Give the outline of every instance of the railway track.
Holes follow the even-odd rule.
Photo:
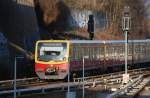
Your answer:
[[[123,70],[122,72],[118,72],[107,74],[106,74],[95,76],[84,77],[84,81],[87,82],[91,82],[95,83],[94,82],[100,83],[104,84],[102,83],[106,83],[110,84],[108,83],[112,84],[117,83],[121,83],[122,81],[122,76],[125,72]],[[148,68],[144,68],[129,70],[128,73],[130,75],[130,79],[134,79],[138,77],[140,75],[145,75],[143,76],[148,75],[150,75],[150,67]],[[73,82],[74,81],[75,82],[83,82],[83,77],[79,77],[81,78],[74,78]]]
[[[98,81],[100,82],[101,80],[101,83],[108,82],[117,81],[115,82],[120,83],[122,80],[122,75],[124,72],[123,70],[122,72],[118,72],[109,74],[100,75],[96,76],[92,76],[86,77],[84,79],[85,82],[94,82]],[[38,77],[34,77],[30,78],[18,79],[16,81],[17,84],[17,88],[24,88],[34,86],[44,85],[49,84],[53,84],[57,82],[57,83],[60,82],[59,83],[63,81],[61,81],[50,82],[46,81],[38,80]],[[141,68],[139,69],[129,70],[128,73],[129,73],[131,78],[133,79],[139,76],[139,75],[144,73],[145,75],[149,73],[150,73],[150,68]],[[5,81],[0,81],[0,91],[5,90],[12,89],[13,87],[14,80],[7,80]],[[72,81],[77,82],[83,82],[83,78],[81,77],[79,78],[74,78],[74,80]]]
[[[42,91],[40,93],[44,92],[48,90],[55,90],[59,91],[66,90],[68,86],[75,88],[80,88],[83,83],[87,86],[94,87],[93,85],[95,85],[95,86],[99,84],[103,85],[107,83],[108,84],[113,84],[118,83],[118,84],[122,82],[122,74],[124,74],[124,72],[115,72],[117,73],[106,74],[102,75],[94,76],[85,77],[84,80],[85,80],[84,83],[82,78],[74,78],[74,81],[69,83],[60,81],[50,81],[52,82],[44,81],[39,81],[37,77],[22,79],[17,79],[17,92],[19,93],[27,92],[32,92],[38,90]],[[9,80],[5,81],[0,81],[0,95],[5,95],[10,94],[14,92],[13,89],[13,85],[14,81],[12,80]],[[142,68],[138,69],[130,70],[128,72],[130,75],[131,79],[135,79],[136,78],[140,76],[138,75],[144,75],[142,76],[149,75],[150,75],[150,68]]]
[[[16,86],[17,89],[21,89],[19,88],[23,89],[24,88],[37,86],[51,84],[57,83],[56,82],[52,82],[51,80],[51,82],[49,81],[39,80],[38,77],[33,77],[31,78],[17,79],[16,82],[17,85]],[[0,91],[7,90],[12,90],[14,86],[14,80],[7,80],[5,81],[0,81]]]

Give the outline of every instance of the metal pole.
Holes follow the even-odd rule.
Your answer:
[[[128,31],[126,29],[125,34],[125,74],[127,74],[127,70],[129,69],[127,69],[128,59]]]
[[[85,96],[85,92],[84,83],[84,69],[85,59],[83,55],[83,94],[82,98],[86,97]]]
[[[16,58],[15,56],[15,60],[14,69],[14,98],[16,98]]]
[[[16,98],[16,89],[17,91],[16,86],[16,82],[17,74],[16,76],[17,70],[17,59],[21,58],[20,59],[25,57],[15,57],[14,70],[14,98]]]
[[[69,86],[70,80],[70,57],[68,60],[68,95],[70,91],[70,84]]]

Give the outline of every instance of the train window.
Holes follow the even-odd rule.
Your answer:
[[[83,47],[80,46],[79,49],[79,58],[82,59],[84,54],[83,53],[84,49],[83,51]]]
[[[148,53],[150,54],[150,43],[147,48]]]
[[[75,47],[72,46],[71,50],[72,52],[72,56],[71,54],[72,59],[75,59]]]
[[[83,56],[86,56],[87,54],[87,50],[84,46],[83,48]]]
[[[135,47],[135,53],[140,53],[140,48],[137,44]]]
[[[97,55],[95,54],[99,53],[97,51],[97,47],[92,47],[92,51],[93,55],[92,53],[92,59],[97,59]]]
[[[89,48],[89,57],[90,59],[94,59],[95,55],[94,52],[97,52],[93,50],[95,50],[95,47],[91,46]]]
[[[120,53],[119,51],[120,57],[119,56],[120,60],[120,61],[124,61],[124,47],[120,46]]]
[[[93,48],[92,47],[88,48],[90,49],[90,59],[93,59]]]
[[[95,57],[96,59],[100,59],[100,47],[97,47],[95,51],[97,51],[95,53]]]
[[[100,47],[99,50],[99,57],[102,61],[104,58],[104,47]]]
[[[132,47],[130,44],[128,47],[128,55],[132,55],[132,50],[133,52]]]
[[[108,53],[108,55],[107,55],[109,59],[110,57],[111,59],[112,53],[112,49],[113,51],[112,47],[108,47],[107,51],[108,50],[107,54]]]
[[[82,57],[82,49],[80,45],[78,47],[78,59],[81,59]]]
[[[77,46],[77,58],[78,60],[81,59],[81,47],[79,46]]]
[[[46,55],[59,56],[61,52],[55,51],[44,51],[44,53],[42,54]]]
[[[80,46],[77,46],[77,58],[79,61],[81,54],[80,55],[81,50],[80,52]]]
[[[77,59],[78,54],[77,51],[77,47],[75,45],[74,50],[74,59]]]
[[[142,45],[140,49],[141,49],[141,50],[142,55],[145,51],[144,45]]]
[[[108,47],[106,45],[106,49],[104,46],[104,54],[107,59],[108,56],[108,48],[107,50]]]
[[[121,52],[119,52],[120,56],[124,56],[124,47],[120,46],[119,49],[120,47],[119,51]]]
[[[98,49],[96,46],[94,49],[94,59],[98,59],[97,54],[99,54]]]
[[[81,58],[84,58],[82,57],[87,55],[86,54],[85,49],[87,48],[82,47],[81,50]]]
[[[92,52],[90,46],[88,49],[89,54],[89,58],[92,59]]]
[[[37,55],[38,53],[38,60],[42,61],[46,61],[47,62],[53,60],[63,60],[63,59],[65,56],[67,52],[67,44],[65,43],[39,43],[38,46],[39,46],[38,51]]]
[[[95,50],[95,47],[93,47],[91,49],[92,55],[91,55],[93,60],[94,58],[95,60],[95,53],[93,52],[97,52],[93,50]]]
[[[114,58],[114,54],[115,50],[114,52],[115,48],[114,45],[111,49],[110,51],[109,49],[110,53],[110,57],[109,55],[110,59],[112,59]]]
[[[89,57],[90,59],[90,49],[91,48],[87,47],[87,54]]]
[[[72,45],[71,52],[71,58],[74,59],[75,59],[75,55],[74,52],[75,52],[74,49],[75,49]]]
[[[147,54],[150,59],[150,44],[148,44]]]
[[[84,56],[88,56],[89,58],[89,48],[87,47],[85,48],[85,52]]]
[[[76,53],[75,55],[76,49],[76,47],[73,47],[73,59],[76,59]]]
[[[113,58],[116,60],[118,58],[119,48],[117,45],[113,50],[114,52]]]
[[[118,56],[119,52],[119,47],[117,45],[114,49],[114,59],[117,60],[119,55]]]

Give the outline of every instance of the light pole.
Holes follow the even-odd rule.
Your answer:
[[[123,82],[126,83],[129,81],[128,68],[127,66],[128,62],[128,33],[130,29],[131,23],[130,19],[131,21],[130,12],[129,14],[130,9],[129,6],[125,6],[124,9],[122,21],[122,28],[125,33],[125,74],[123,76]]]
[[[76,93],[72,91],[70,91],[70,83],[69,85],[70,81],[70,66],[71,58],[69,56],[68,61],[68,67],[67,71],[68,77],[68,90],[66,94],[68,95],[66,95],[67,97],[65,98],[76,98]]]
[[[83,56],[83,60],[82,58],[83,62],[83,68],[82,72],[83,76],[83,91],[82,98],[85,98],[85,89],[84,84],[85,86],[84,82],[85,72],[85,59],[89,58],[87,57],[89,56]]]
[[[68,58],[68,95],[70,92],[70,87],[69,82],[70,84],[70,58]]]
[[[84,66],[85,62],[85,59],[83,55],[83,91],[82,98],[84,98],[85,94],[84,81],[84,68],[85,64]]]
[[[21,59],[25,57],[15,57],[14,68],[14,98],[16,98],[16,76],[17,68],[16,67],[17,63],[17,59]]]

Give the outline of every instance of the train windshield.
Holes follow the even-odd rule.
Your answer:
[[[67,43],[63,43],[53,42],[47,43],[49,42],[45,43],[39,43],[38,48],[38,60],[41,61],[47,61],[45,62],[52,61],[64,61],[66,56],[67,50]]]

